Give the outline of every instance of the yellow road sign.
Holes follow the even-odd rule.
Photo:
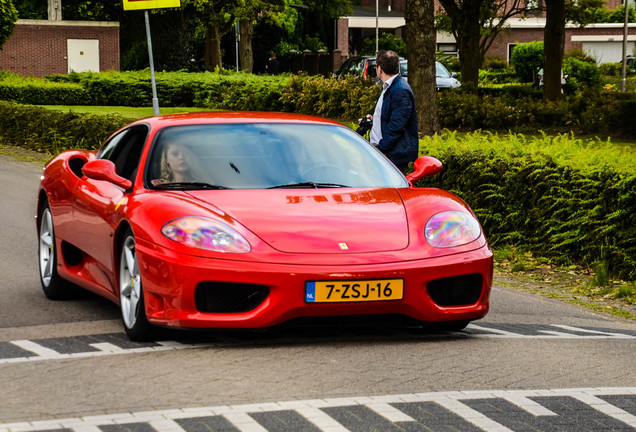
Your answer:
[[[123,0],[123,6],[124,10],[142,10],[164,8],[180,8],[180,0]]]

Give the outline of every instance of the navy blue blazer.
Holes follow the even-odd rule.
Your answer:
[[[381,126],[382,138],[378,144],[378,148],[396,165],[399,165],[415,161],[419,153],[419,143],[418,126],[414,95],[407,81],[398,74],[384,94],[381,116]]]

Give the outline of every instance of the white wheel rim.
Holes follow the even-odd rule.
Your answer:
[[[141,296],[141,282],[135,248],[135,239],[131,236],[126,238],[122,250],[120,262],[120,276],[119,280],[120,290],[120,303],[123,321],[127,328],[131,329],[135,324],[138,316]]]
[[[48,208],[42,212],[41,219],[39,242],[39,265],[42,282],[45,287],[49,287],[54,270],[55,260],[54,247],[54,236],[52,218],[51,214]]]

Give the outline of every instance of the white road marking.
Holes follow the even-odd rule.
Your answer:
[[[366,405],[366,406],[391,422],[396,422],[415,421],[414,419],[390,405],[386,403],[370,403]]]
[[[111,342],[98,342],[86,345],[94,349],[85,352],[61,353],[30,340],[16,340],[8,343],[32,354],[20,357],[1,358],[2,354],[0,349],[0,364],[17,363],[37,361],[86,358],[108,355],[117,355],[198,348],[217,347],[233,343],[225,339],[214,343],[200,343],[184,344],[174,341],[158,341],[155,346],[144,346],[136,348],[122,348]],[[636,340],[636,334],[608,330],[604,331],[557,324],[550,326],[559,330],[546,330],[544,326],[537,328],[533,334],[526,334],[521,332],[527,331],[528,327],[521,327],[520,333],[471,323],[466,330],[480,331],[477,333],[458,333],[464,336],[474,338],[542,339],[615,339]],[[448,333],[437,335],[441,337],[447,337]],[[94,335],[97,339],[100,335]]]
[[[50,349],[31,341],[27,340],[19,340],[10,342],[14,345],[24,350],[29,351],[33,353],[39,358],[46,360],[53,359],[57,359],[65,357],[65,355],[61,354],[54,350]]]
[[[606,415],[614,418],[627,424],[635,429],[636,429],[636,416],[633,415],[591,394],[582,393],[578,393],[571,396],[590,406]]]
[[[621,395],[636,397],[636,387],[619,387],[615,388],[546,389],[528,390],[458,391],[374,396],[350,398],[316,399],[311,400],[225,406],[189,408],[128,413],[29,422],[9,423],[0,423],[0,432],[33,432],[66,428],[76,432],[100,432],[99,426],[118,424],[149,423],[157,432],[183,432],[184,430],[175,420],[219,415],[223,416],[241,431],[260,432],[268,431],[248,414],[253,413],[265,413],[286,410],[293,410],[325,432],[347,432],[346,428],[321,409],[357,406],[365,406],[393,422],[415,421],[405,414],[393,407],[385,408],[389,404],[424,402],[435,402],[476,426],[487,431],[508,432],[508,428],[492,420],[478,411],[467,406],[463,401],[478,399],[504,399],[513,403],[534,416],[552,416],[556,414],[527,398],[540,396],[555,397],[572,397],[608,416],[623,422],[636,429],[636,416],[629,413],[599,398],[598,396]]]

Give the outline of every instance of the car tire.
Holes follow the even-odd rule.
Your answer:
[[[151,339],[154,334],[154,328],[149,322],[145,310],[145,304],[140,273],[135,246],[136,242],[132,232],[129,228],[124,235],[120,251],[119,281],[120,307],[124,328],[127,335],[132,341],[146,341]]]
[[[45,202],[42,206],[39,216],[39,221],[38,234],[39,238],[38,245],[38,261],[41,285],[44,293],[48,299],[55,300],[64,300],[72,297],[76,290],[76,287],[62,278],[57,271],[57,252],[53,220],[48,202]]]

